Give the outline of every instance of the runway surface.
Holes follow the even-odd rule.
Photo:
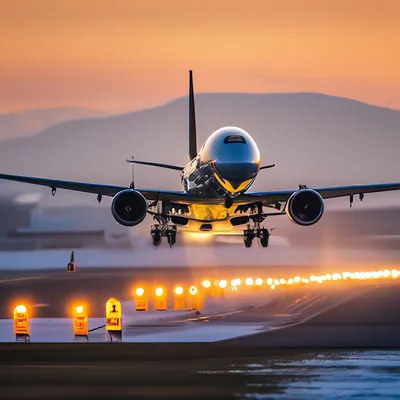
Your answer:
[[[106,342],[108,338],[105,329],[105,303],[112,296],[121,300],[123,307],[123,342],[186,342],[197,343],[201,342],[232,341],[245,346],[277,347],[352,346],[357,345],[357,327],[372,325],[364,320],[352,326],[353,342],[344,340],[337,329],[342,323],[340,318],[328,318],[325,324],[309,327],[315,317],[329,315],[342,306],[344,310],[352,309],[352,314],[360,317],[367,303],[368,315],[375,322],[375,326],[385,324],[387,335],[381,334],[382,342],[392,347],[398,343],[398,327],[393,321],[394,305],[399,303],[396,281],[383,283],[352,281],[289,287],[281,287],[274,291],[266,287],[255,290],[243,288],[237,292],[225,291],[225,295],[206,299],[201,318],[197,319],[187,311],[154,311],[151,300],[149,313],[139,313],[135,311],[133,290],[140,285],[154,286],[161,283],[169,288],[169,308],[173,307],[172,287],[178,283],[184,285],[199,284],[204,277],[218,276],[222,272],[208,269],[117,269],[111,270],[101,268],[85,270],[70,274],[63,271],[50,271],[33,274],[3,272],[0,277],[0,301],[3,320],[0,320],[0,342],[13,342],[12,310],[18,302],[25,301],[31,304],[31,342],[70,342],[74,340],[72,328],[72,305],[82,300],[89,307],[89,340],[93,342]],[[362,337],[365,346],[381,346],[377,333],[370,327],[371,334]],[[263,274],[262,270],[252,269],[253,277]],[[382,292],[388,296],[385,304]],[[391,328],[386,321],[392,318]],[[386,312],[388,318],[382,320]]]

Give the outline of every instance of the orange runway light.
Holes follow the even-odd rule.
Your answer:
[[[179,286],[178,286],[174,288],[174,309],[177,310],[187,309],[186,300],[186,298],[183,287]]]
[[[157,287],[154,292],[155,296],[155,309],[158,311],[166,311],[167,309],[167,296],[165,288],[161,287]]]
[[[201,311],[204,307],[204,298],[200,291],[198,290],[196,286],[192,286],[189,288],[188,295],[188,303],[187,305],[189,310],[197,310]]]
[[[209,279],[205,279],[204,281],[203,279],[201,286],[203,287],[205,296],[210,297],[215,297],[216,293],[216,289],[215,284],[213,285],[211,281]]]
[[[82,305],[77,305],[74,309],[73,325],[74,333],[75,337],[84,337],[88,340],[88,320],[86,308]]]
[[[248,277],[249,278],[246,278],[245,282],[247,286],[249,286],[253,285],[254,282],[252,278]]]
[[[136,311],[147,311],[148,309],[148,297],[145,289],[141,287],[137,287],[135,291],[135,307]]]
[[[28,342],[30,341],[30,336],[29,338],[30,332],[29,319],[26,305],[20,304],[15,307],[14,312],[14,333],[17,341],[21,341]]]

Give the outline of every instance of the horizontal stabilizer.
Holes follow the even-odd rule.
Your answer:
[[[260,170],[265,169],[271,168],[275,167],[276,164],[272,164],[270,165],[262,166],[261,165]]]
[[[181,171],[185,168],[181,166],[159,163],[152,162],[133,160],[135,159],[127,159],[126,162],[131,163],[135,163],[137,164],[148,165],[163,168]]]

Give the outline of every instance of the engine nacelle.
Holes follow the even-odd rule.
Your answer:
[[[302,226],[309,226],[318,222],[324,213],[324,201],[321,195],[313,189],[300,189],[291,195],[287,202],[286,209],[286,214],[291,221]]]
[[[140,224],[144,219],[146,215],[147,211],[147,202],[144,196],[139,192],[133,189],[127,189],[119,192],[114,196],[111,207],[112,214],[116,221],[122,225],[131,227]]]

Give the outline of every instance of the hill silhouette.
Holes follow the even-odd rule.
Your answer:
[[[300,184],[318,186],[399,181],[400,159],[397,154],[400,143],[400,111],[378,107],[343,98],[314,93],[254,94],[234,93],[202,93],[196,95],[196,110],[199,147],[214,130],[226,125],[237,125],[248,131],[255,139],[260,149],[263,164],[277,163],[276,168],[261,172],[252,190],[266,190],[296,187]],[[185,164],[188,160],[188,97],[183,97],[158,107],[121,115],[64,122],[52,126],[33,136],[2,141],[0,145],[0,170],[5,173],[22,174],[53,178],[114,184],[129,185],[131,178],[130,168],[124,160],[132,155],[139,159],[178,164]],[[180,189],[179,172],[145,166],[135,166],[136,186],[167,189]],[[28,185],[1,182],[1,188],[21,191],[32,190],[32,186]]]

